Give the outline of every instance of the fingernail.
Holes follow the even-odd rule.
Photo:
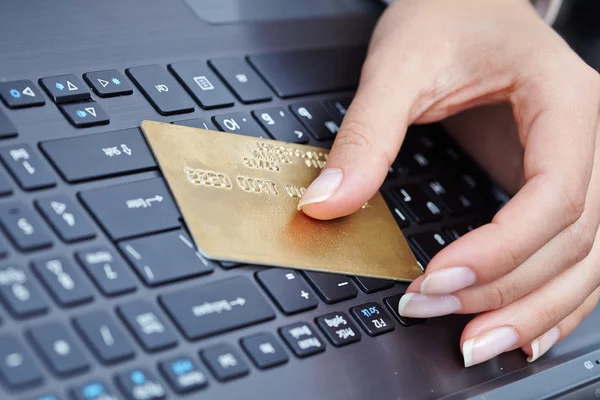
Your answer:
[[[461,304],[457,297],[451,295],[435,296],[429,296],[411,292],[403,295],[400,300],[398,307],[398,311],[401,316],[416,318],[428,318],[446,315],[454,313],[461,309]]]
[[[515,329],[510,327],[500,327],[487,332],[481,335],[465,341],[462,347],[465,367],[469,367],[486,361],[512,348],[518,341],[518,335]]]
[[[322,171],[318,177],[311,183],[302,196],[298,204],[297,209],[300,210],[303,206],[314,203],[323,202],[332,196],[341,183],[343,175],[341,170],[337,168],[329,168]]]
[[[461,266],[459,267],[455,267],[447,268],[431,273],[421,282],[420,291],[423,294],[432,294],[439,295],[452,293],[469,286],[475,282],[476,278],[475,273],[470,268]]]
[[[532,351],[532,356],[527,358],[527,362],[532,362],[538,359],[550,349],[558,340],[560,336],[560,332],[558,328],[555,327],[553,328],[536,339],[531,343]]]

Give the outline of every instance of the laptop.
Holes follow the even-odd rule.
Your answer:
[[[422,320],[400,318],[396,307],[407,285],[399,282],[210,261],[199,254],[138,127],[144,119],[330,147],[355,90],[370,33],[383,7],[376,2],[360,0],[155,0],[55,1],[33,0],[25,2],[2,1],[0,16],[0,399],[38,400],[269,399],[586,399],[600,397],[600,313],[596,311],[569,337],[532,365],[518,350],[465,370],[458,343],[468,315]],[[381,191],[423,268],[442,247],[487,221],[508,199],[437,125],[413,127]]]

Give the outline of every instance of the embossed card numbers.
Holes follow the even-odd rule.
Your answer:
[[[314,220],[297,210],[298,201],[306,187],[316,178],[327,159],[327,149],[149,121],[143,121],[142,129],[152,149],[189,229],[202,254],[211,259],[330,272],[334,273],[410,281],[420,276],[422,272],[387,206],[379,192],[359,211],[349,216],[329,221]]]

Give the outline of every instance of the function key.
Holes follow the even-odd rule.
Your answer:
[[[344,117],[351,103],[352,99],[350,96],[345,98],[337,99],[329,99],[324,102],[326,107],[329,112],[335,119],[338,124],[341,124]]]
[[[179,394],[187,393],[204,388],[209,384],[205,373],[197,364],[194,360],[186,356],[172,358],[159,363],[159,369],[164,377],[175,392]]]
[[[93,298],[89,286],[83,279],[79,272],[68,259],[63,256],[59,257],[41,260],[37,260],[33,262],[33,269],[53,298],[61,307],[66,307],[91,301]]]
[[[104,125],[110,123],[110,118],[106,113],[99,105],[99,104],[93,101],[75,104],[61,105],[59,107],[63,113],[71,123],[71,124],[77,128],[91,127],[97,125]]]
[[[227,84],[235,93],[240,100],[244,103],[250,103],[271,100],[272,94],[269,88],[259,76],[242,57],[229,57],[218,59],[210,60],[209,63],[214,70],[225,80]]]
[[[397,320],[404,326],[408,326],[413,325],[417,323],[425,321],[425,319],[404,317],[399,314],[398,309],[399,304],[400,300],[404,294],[399,294],[394,296],[386,298],[384,301],[386,305],[392,313]]]
[[[114,393],[104,382],[100,381],[92,381],[71,390],[71,394],[74,400],[120,400],[120,397],[117,397]]]
[[[169,232],[121,242],[119,246],[138,274],[147,285],[153,286],[212,272],[213,264],[206,260],[198,251],[187,236],[181,230]]]
[[[168,72],[158,65],[143,66],[130,68],[126,72],[132,79],[148,100],[161,115],[170,115],[190,112],[194,111],[194,104],[187,94],[173,77]]]
[[[80,136],[43,142],[39,145],[43,152],[48,156],[65,180],[71,183],[85,180],[142,171],[156,168],[156,164],[149,148],[145,141],[141,132],[138,128]],[[72,149],[77,149],[76,153]]]
[[[4,304],[11,314],[18,318],[26,317],[46,312],[48,308],[46,303],[41,296],[38,288],[34,286],[33,282],[25,269],[15,266],[0,267],[0,297]]]
[[[263,332],[250,336],[241,339],[241,345],[250,358],[257,367],[261,369],[265,369],[286,363],[288,361],[288,357],[285,351],[275,336],[270,333]]]
[[[2,111],[1,109],[0,112],[0,139],[8,138],[17,136],[18,135],[18,131],[14,125]]]
[[[64,241],[69,243],[92,238],[95,236],[95,231],[89,218],[84,212],[80,205],[75,202],[65,195],[58,195],[36,200],[37,207],[60,237]]]
[[[18,80],[16,81],[4,82],[0,83],[0,96],[6,105],[11,108],[21,108],[45,105],[45,101],[42,95],[32,81],[28,80]]]
[[[227,381],[247,375],[249,372],[249,368],[246,362],[241,357],[238,351],[232,346],[224,343],[202,350],[200,353],[203,360],[209,368],[213,375],[220,381]]]
[[[55,322],[51,322],[43,325],[36,326],[29,331],[29,335],[38,353],[44,360],[53,372],[58,375],[63,376],[80,372],[85,371],[89,366],[88,362],[68,331],[63,325]]]
[[[425,223],[441,219],[442,213],[438,205],[429,198],[420,188],[413,184],[403,185],[395,190],[396,197],[405,208],[418,223]]]
[[[299,322],[293,324],[287,325],[279,329],[279,333],[287,344],[297,357],[305,357],[319,353],[325,350],[325,345],[322,340],[308,323]]]
[[[109,296],[123,294],[137,289],[132,276],[122,259],[115,255],[113,251],[103,247],[95,248],[75,253],[77,258],[96,285],[104,295]]]
[[[121,391],[127,399],[136,400],[157,400],[166,398],[166,391],[162,384],[152,372],[145,368],[138,368],[116,375],[116,383]]]
[[[128,359],[134,356],[134,352],[132,347],[121,328],[117,326],[114,320],[105,310],[100,311],[89,312],[84,315],[73,318],[74,325],[79,333],[90,346],[95,356],[104,364],[108,364]]]
[[[261,271],[256,274],[256,278],[267,291],[284,313],[288,314],[292,314],[312,309],[317,307],[318,301],[314,293],[309,287],[301,276],[295,271],[287,269],[281,269],[274,268]]]
[[[107,70],[85,73],[84,78],[98,96],[105,98],[118,96],[129,95],[133,93],[133,89],[130,83],[119,71],[113,69],[111,70]]]
[[[339,347],[359,341],[362,338],[360,333],[354,324],[344,312],[335,312],[317,318],[316,321],[317,324],[325,334],[330,341],[334,346]]]
[[[74,75],[70,74],[66,75],[48,77],[40,79],[40,84],[46,91],[56,104],[62,104],[72,102],[84,101],[90,99],[90,93],[81,80]]]
[[[327,303],[331,304],[356,297],[358,293],[350,278],[344,275],[333,274],[311,271],[304,271],[303,273],[307,279],[317,291],[322,299]]]
[[[21,342],[11,335],[3,333],[0,337],[0,374],[7,385],[12,389],[30,387],[39,384],[42,380],[42,376],[30,353],[26,349]]]
[[[11,202],[0,205],[0,223],[19,250],[24,251],[30,251],[52,246],[52,241],[49,232],[41,219],[31,208],[20,202]]]
[[[8,169],[11,174],[23,189],[28,190],[40,189],[54,186],[56,184],[54,175],[45,161],[28,145],[15,145],[0,149],[0,157],[2,161]]]
[[[308,137],[304,128],[297,120],[282,107],[274,107],[253,111],[252,113],[255,118],[270,135],[272,137],[277,140],[295,143],[308,143]]]
[[[317,140],[333,140],[339,129],[339,125],[327,112],[323,107],[323,106],[316,102],[306,102],[290,106],[292,111]]]
[[[179,63],[169,65],[169,68],[203,109],[209,109],[232,106],[234,103],[234,99],[232,95],[219,78],[210,69],[205,63],[194,61]]]
[[[430,260],[440,251],[447,246],[448,242],[446,238],[440,233],[436,231],[427,231],[421,233],[415,234],[410,237],[411,241],[421,254],[423,255],[425,263],[429,263]]]
[[[117,311],[126,324],[145,350],[151,352],[175,346],[177,342],[174,332],[164,323],[163,319],[158,313],[154,305],[144,300],[137,300],[118,307]]]
[[[220,115],[213,117],[213,121],[220,130],[226,132],[262,138],[268,138],[268,136],[265,132],[247,113],[241,112],[234,112],[226,114]]]
[[[202,285],[197,285],[160,296],[159,300],[169,315],[175,322],[178,327],[189,340],[193,340],[272,319],[275,317],[275,313],[255,286],[247,277],[239,276]]]
[[[358,277],[354,277],[359,287],[366,293],[372,293],[383,290],[391,288],[394,286],[394,281],[376,278],[364,277],[360,277],[356,276]]]
[[[354,307],[350,309],[350,312],[369,336],[375,336],[392,331],[395,329],[393,321],[380,305],[374,302],[371,302]]]
[[[217,130],[217,129],[213,124],[213,123],[209,121],[202,118],[194,118],[196,119],[192,119],[177,121],[172,122],[172,123],[177,125],[190,127],[203,129],[208,130]]]

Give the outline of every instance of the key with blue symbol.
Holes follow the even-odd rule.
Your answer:
[[[0,83],[0,97],[9,108],[22,108],[27,107],[40,106],[45,104],[44,98],[32,81],[28,80],[19,80],[15,81],[5,82]]]
[[[191,358],[184,356],[169,359],[160,363],[159,368],[161,372],[174,391],[178,393],[186,393],[204,388],[208,385],[206,374]]]
[[[154,375],[148,370],[144,368],[136,369],[117,375],[116,380],[119,388],[127,399],[138,400],[153,400],[164,399],[166,396],[166,392],[163,386]]]
[[[84,78],[98,96],[105,98],[110,97],[129,95],[133,93],[133,88],[129,80],[122,75],[119,71],[113,69],[111,70],[107,70],[85,73]]]
[[[120,397],[117,397],[113,392],[104,382],[98,381],[93,381],[85,384],[72,390],[71,392],[72,396],[75,400],[120,400]]]
[[[41,85],[56,104],[61,104],[80,101],[84,101],[90,99],[90,92],[80,79],[74,75],[70,74],[68,75],[54,76],[40,79],[40,83]]]
[[[70,122],[77,128],[82,128],[91,126],[109,124],[110,119],[104,110],[95,102],[92,101],[88,102],[58,106]]]

